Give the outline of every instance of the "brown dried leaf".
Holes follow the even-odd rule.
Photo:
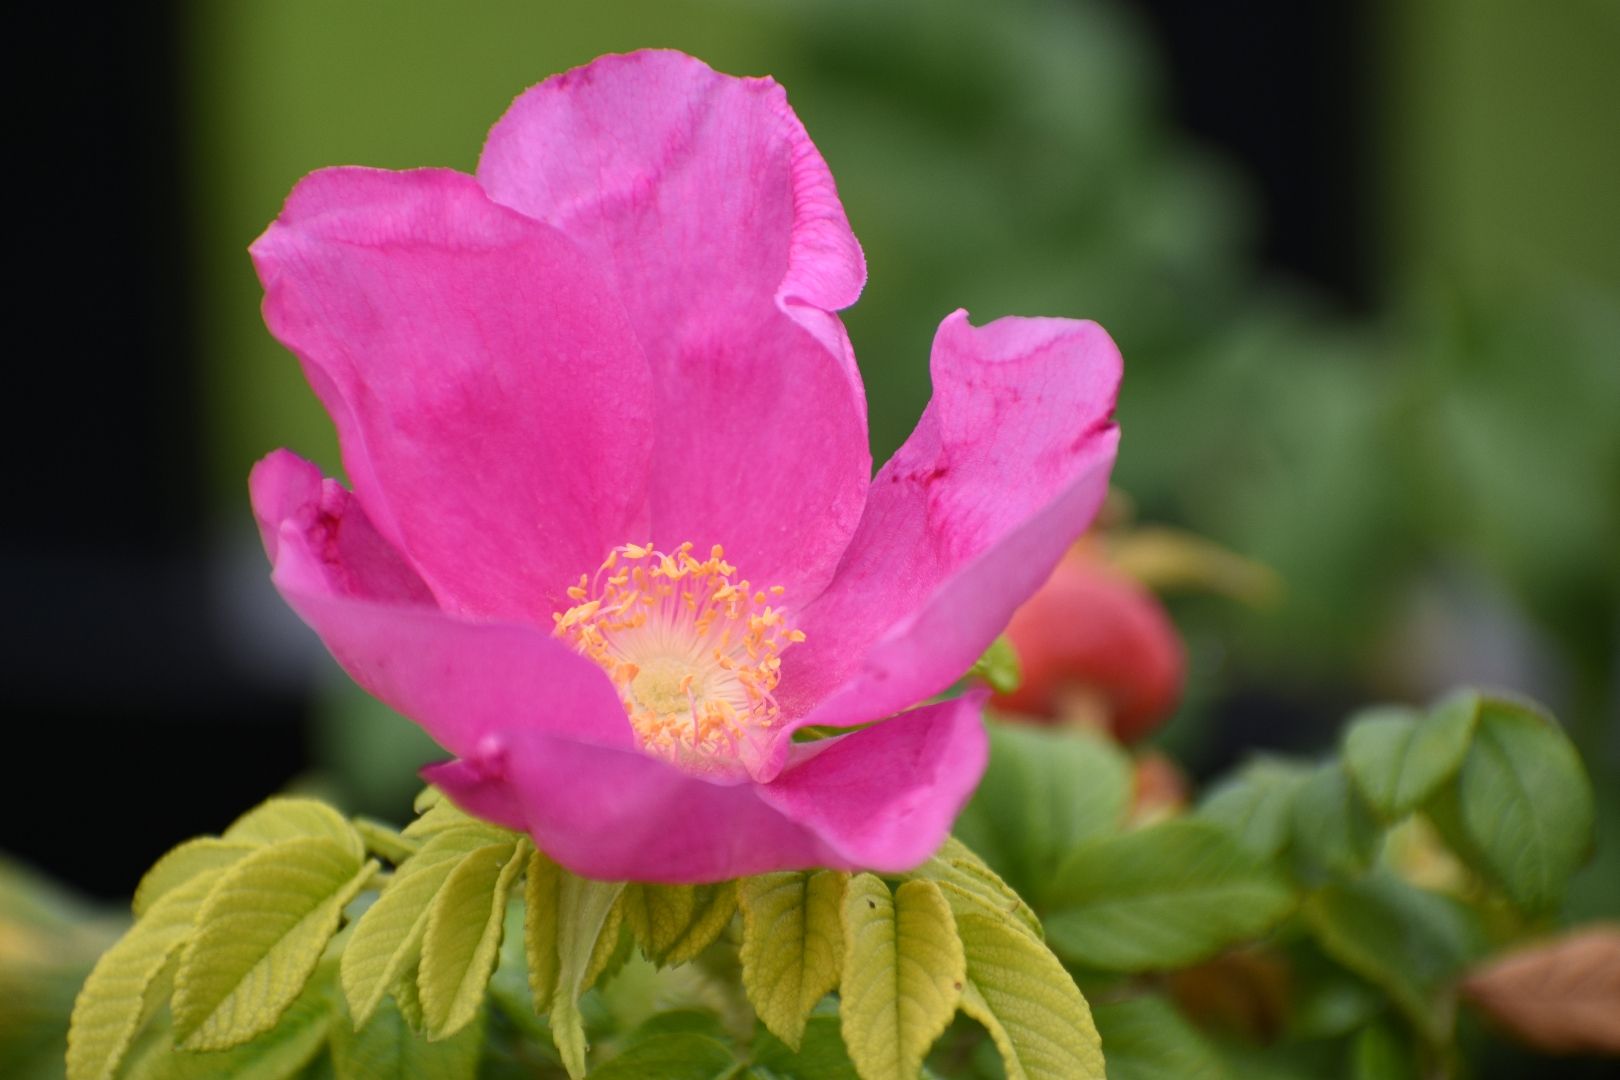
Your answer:
[[[1620,1056],[1620,924],[1596,924],[1555,939],[1511,952],[1475,970],[1461,984],[1462,995],[1505,1031],[1532,1047],[1548,1053],[1591,1053]]]

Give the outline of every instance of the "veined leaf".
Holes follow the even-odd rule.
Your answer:
[[[331,1042],[333,1065],[337,1080],[374,1080],[379,1077],[394,1080],[475,1080],[484,1044],[484,1023],[470,1023],[452,1036],[432,1043],[411,1028],[394,1002],[385,999],[366,1024],[357,1031],[347,1017],[338,1017],[334,1023]]]
[[[424,841],[441,832],[457,828],[475,826],[510,837],[517,835],[507,830],[498,828],[466,814],[447,799],[441,798],[430,803],[418,816],[401,830],[401,836],[407,840]]]
[[[578,1080],[585,1075],[587,1049],[583,1021],[578,1008],[579,997],[590,987],[588,977],[597,948],[613,909],[625,888],[623,883],[596,882],[574,876],[537,851],[530,856],[525,893],[526,911],[525,931],[531,987],[537,1009],[547,1009],[557,1049],[570,1076]]]
[[[1295,897],[1287,881],[1272,867],[1261,864],[1222,829],[1204,821],[1182,820],[1166,822],[1096,842],[1075,852],[1056,872],[1051,907],[1045,921],[1048,938],[1057,953],[1082,966],[1119,971],[1143,971],[1185,966],[1230,945],[1262,934],[1293,909]]]
[[[357,836],[353,848],[329,837],[302,836],[268,844],[224,871],[197,915],[197,928],[181,952],[172,1005],[176,1041],[189,1050],[220,1050],[239,1045],[273,1026],[307,982],[329,940],[338,927],[344,908],[378,867],[375,863],[360,864]]]
[[[960,1008],[987,1029],[999,1051],[1008,1080],[1104,1080],[1103,1050],[1089,1007],[1068,972],[1048,948],[1009,916],[964,906],[955,911],[955,922],[965,955],[967,977]]]
[[[419,816],[445,799],[441,790],[429,784],[413,799],[413,811]]]
[[[1095,1007],[1093,1014],[1106,1054],[1108,1080],[1228,1080],[1231,1074],[1214,1046],[1165,999],[1152,995]]]
[[[1121,829],[1132,797],[1133,771],[1129,757],[1109,739],[1081,731],[1041,729],[1025,725],[991,724],[991,759],[981,783],[953,830],[988,861],[1023,896],[1041,904],[1053,867],[1080,843]]]
[[[621,902],[624,918],[644,956],[660,967],[676,966],[690,961],[717,939],[729,923],[737,908],[737,886],[733,881],[718,884],[677,886],[646,884],[626,885]]]
[[[288,839],[322,837],[333,840],[352,854],[357,864],[364,856],[364,845],[352,825],[332,807],[321,801],[309,798],[276,796],[267,800],[238,818],[221,837],[225,841],[258,845],[272,844]]]
[[[963,903],[971,902],[998,914],[1010,916],[1038,941],[1045,937],[1040,920],[1019,895],[1003,881],[970,849],[955,837],[948,837],[940,850],[923,864],[905,876],[909,878],[924,878],[939,883],[953,911],[960,911]]]
[[[591,1080],[723,1080],[737,1075],[739,1064],[733,1052],[724,1044],[708,1036],[690,1033],[656,1035],[635,1044],[604,1065],[592,1070]]]
[[[151,991],[166,965],[193,932],[198,911],[224,870],[204,870],[156,899],[138,922],[99,958],[78,995],[69,1028],[66,1067],[68,1080],[89,1080],[114,1077],[149,1007],[154,1004]]]
[[[1197,808],[1194,817],[1222,826],[1242,847],[1264,860],[1274,859],[1283,851],[1290,837],[1295,796],[1309,774],[1309,767],[1295,762],[1272,758],[1261,758],[1244,767],[1236,776],[1216,786]]]
[[[1345,768],[1374,809],[1386,821],[1398,820],[1427,800],[1462,764],[1475,726],[1480,704],[1477,694],[1467,693],[1449,698],[1427,714],[1405,707],[1382,707],[1366,711],[1353,719],[1345,735],[1343,753]]]
[[[744,920],[740,954],[743,984],[750,1002],[767,1028],[793,1050],[798,1050],[808,1015],[819,1000],[838,986],[843,950],[841,919],[847,875],[829,871],[813,873],[776,873],[747,879],[740,887],[739,906]]]
[[[499,952],[508,892],[523,863],[522,851],[526,844],[516,839],[476,850],[456,863],[429,905],[422,942],[418,981],[424,1021],[430,1039],[443,1039],[461,1030],[478,1015]]]
[[[892,894],[882,879],[864,873],[849,881],[843,902],[844,958],[840,995],[841,1023],[845,1043],[864,1080],[910,1080],[917,1076],[927,1051],[955,1014],[966,977],[964,953],[949,907],[937,884],[925,879],[907,880]]]
[[[420,849],[421,844],[412,838],[408,838],[387,825],[364,817],[354,819],[353,825],[360,835],[367,850],[397,866],[403,863]]]
[[[227,1077],[231,1080],[286,1080],[300,1075],[321,1051],[332,1028],[341,1026],[330,994],[333,964],[323,964],[302,992],[271,1029],[230,1050],[194,1052],[176,1048],[166,1032],[145,1045],[132,1060],[123,1080],[216,1080]]]
[[[1576,750],[1554,721],[1527,706],[1499,699],[1481,703],[1477,730],[1457,775],[1428,805],[1430,817],[1456,855],[1502,887],[1510,899],[1521,908],[1535,913],[1551,908],[1562,898],[1568,879],[1590,851],[1594,817],[1592,789]]]
[[[383,998],[417,962],[432,903],[455,866],[472,853],[483,849],[506,850],[513,843],[493,830],[473,825],[441,832],[427,841],[418,853],[403,864],[372,905],[360,917],[342,954],[341,981],[355,1024],[366,1025]]]
[[[236,843],[212,837],[200,837],[185,842],[167,852],[143,876],[135,891],[132,908],[137,917],[144,915],[162,896],[205,872],[222,870],[254,850],[254,846],[245,842]]]

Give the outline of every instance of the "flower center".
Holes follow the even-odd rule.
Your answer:
[[[698,772],[723,770],[763,752],[780,714],[773,693],[780,679],[780,653],[805,635],[787,625],[783,611],[769,602],[784,593],[780,586],[755,591],[715,545],[706,560],[698,560],[689,541],[667,554],[646,545],[625,544],[614,549],[593,576],[584,574],[566,593],[575,605],[554,615],[554,633],[604,668],[613,680],[642,748]]]

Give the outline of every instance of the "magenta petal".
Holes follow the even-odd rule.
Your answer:
[[[836,865],[888,872],[903,872],[918,866],[940,847],[983,773],[988,757],[988,741],[980,715],[986,694],[976,690],[957,699],[920,707],[841,738],[806,762],[788,767],[774,782],[759,787],[761,798],[788,818],[812,830],[839,855]]]
[[[646,534],[646,485],[652,438],[647,368],[612,287],[576,246],[558,231],[490,201],[472,177],[440,169],[403,173],[347,168],[315,172],[296,187],[277,221],[252,247],[265,290],[265,319],[276,336],[298,355],[338,427],[346,469],[374,525],[407,557],[445,607],[464,614],[544,622],[580,573],[594,570],[609,547]]]
[[[254,505],[274,567],[273,581],[290,606],[317,632],[339,663],[366,690],[421,725],[434,739],[454,753],[470,753],[490,732],[518,727],[555,732],[607,746],[635,745],[621,702],[603,671],[535,626],[500,623],[473,623],[439,610],[421,584],[370,524],[358,502],[309,464],[282,450],[257,465],[250,481]]]
[[[427,768],[422,774],[467,812],[530,833],[541,850],[569,870],[592,879],[679,883],[713,882],[768,871],[848,864],[809,828],[793,822],[762,801],[754,784],[719,785],[687,774],[637,751],[606,749],[529,731],[491,737],[459,760]]]
[[[1006,625],[1014,609],[1044,581],[1064,551],[1089,523],[1105,493],[1119,435],[1111,418],[1121,372],[1119,353],[1104,331],[1093,323],[1068,320],[1005,318],[975,329],[961,310],[944,320],[935,338],[931,366],[935,394],[913,434],[874,479],[864,517],[832,584],[798,622],[808,639],[785,654],[779,698],[798,724],[851,724],[882,716],[940,692],[961,676]]]
[[[652,51],[609,57],[547,81],[523,94],[490,133],[477,175],[493,199],[558,227],[612,272],[653,373],[656,417],[651,537],[666,548],[682,541],[724,545],[729,560],[756,583],[784,585],[789,606],[806,604],[825,586],[857,523],[871,471],[863,391],[842,324],[832,312],[855,301],[864,281],[864,261],[838,199],[830,172],[774,81],[727,77],[680,53]]]

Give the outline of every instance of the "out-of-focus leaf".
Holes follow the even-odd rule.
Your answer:
[[[1303,918],[1324,951],[1346,967],[1383,989],[1431,1043],[1443,1043],[1451,1024],[1451,1010],[1442,996],[1450,981],[1480,950],[1479,932],[1466,909],[1447,898],[1415,888],[1388,874],[1375,874],[1356,881],[1330,885],[1309,897],[1302,909]]]
[[[1419,1066],[1416,1047],[1387,1021],[1366,1025],[1351,1041],[1349,1080],[1418,1080]]]
[[[236,843],[213,837],[200,837],[185,842],[167,852],[143,876],[134,893],[132,908],[137,917],[144,915],[159,898],[203,872],[224,869],[255,849],[255,845],[246,842]]]
[[[968,677],[981,679],[999,694],[1009,694],[1018,689],[1021,681],[1021,673],[1017,651],[1005,634],[998,637],[969,670]]]
[[[1229,832],[1239,844],[1262,859],[1273,859],[1281,853],[1289,840],[1293,818],[1293,799],[1310,772],[1308,766],[1294,762],[1266,758],[1252,762],[1234,777],[1216,786],[1199,805],[1194,816],[1219,825]]]
[[[1426,714],[1406,707],[1386,706],[1369,710],[1352,719],[1344,738],[1344,764],[1360,791],[1385,821],[1397,821],[1430,797],[1461,765],[1476,723],[1480,703],[1477,695],[1470,692],[1451,696]]]
[[[1201,536],[1185,531],[1156,526],[1128,530],[1107,538],[1107,552],[1110,562],[1118,569],[1155,591],[1200,591],[1220,594],[1258,608],[1275,605],[1284,592],[1281,578],[1267,566],[1237,554]]]
[[[476,850],[457,862],[431,901],[422,938],[418,985],[428,1037],[441,1040],[458,1032],[479,1015],[501,943],[508,892],[524,861],[525,842],[514,840]]]
[[[887,884],[873,875],[863,874],[851,879],[844,893],[842,912],[845,951],[840,996],[841,1026],[846,1047],[865,1080],[910,1080],[917,1075],[928,1050],[955,1014],[966,977],[964,954],[950,908],[936,883],[921,878],[904,882],[892,894]]]
[[[848,879],[846,874],[824,871],[813,873],[787,873],[763,875],[745,880],[740,887],[739,906],[744,920],[740,956],[743,986],[762,1023],[786,1045],[797,1051],[808,1016],[819,1000],[838,986],[844,946],[841,926],[844,892]]]
[[[358,836],[352,844],[327,836],[304,835],[272,842],[225,870],[198,913],[196,928],[181,951],[172,1006],[176,1041],[189,1050],[223,1050],[239,1045],[272,1028],[304,987],[341,919],[343,910],[378,867],[375,863],[362,864]]]
[[[1315,770],[1296,792],[1293,807],[1294,862],[1304,877],[1313,877],[1327,874],[1350,875],[1365,869],[1376,853],[1382,830],[1339,764],[1327,763]]]
[[[1620,1055],[1620,925],[1608,924],[1583,928],[1562,937],[1516,950],[1473,970],[1461,984],[1462,995],[1499,1026],[1533,1048],[1546,1053],[1576,1053]]]
[[[991,757],[985,775],[969,804],[958,819],[954,831],[1022,895],[1040,905],[1054,866],[1081,842],[1119,830],[1126,818],[1132,793],[1131,760],[1118,745],[1103,736],[1075,730],[1058,730],[1001,722],[990,727]]]
[[[723,1080],[737,1075],[739,1065],[734,1054],[724,1043],[707,1036],[691,1033],[656,1035],[636,1043],[605,1064],[591,1071],[591,1080]]]
[[[816,1009],[805,1025],[799,1048],[794,1051],[762,1027],[754,1042],[753,1056],[754,1064],[774,1077],[790,1077],[794,1080],[861,1080],[842,1040],[838,1010],[830,1000]]]
[[[1107,1064],[1107,1080],[1227,1080],[1231,1075],[1213,1045],[1167,1001],[1157,996],[1148,995],[1121,1002],[1094,1006],[1093,1013]]]
[[[347,1015],[339,1015],[334,1021],[331,1040],[332,1058],[337,1080],[474,1080],[484,1047],[485,1024],[471,1023],[452,1036],[434,1042],[412,1029],[392,1000],[384,998],[367,1023],[357,1031]]]
[[[1077,965],[1116,971],[1162,970],[1195,962],[1227,946],[1256,937],[1280,921],[1294,906],[1295,896],[1287,881],[1272,867],[1262,863],[1236,843],[1225,830],[1207,822],[1187,820],[1167,822],[1095,842],[1075,852],[1057,871],[1045,924],[1053,950]]]

